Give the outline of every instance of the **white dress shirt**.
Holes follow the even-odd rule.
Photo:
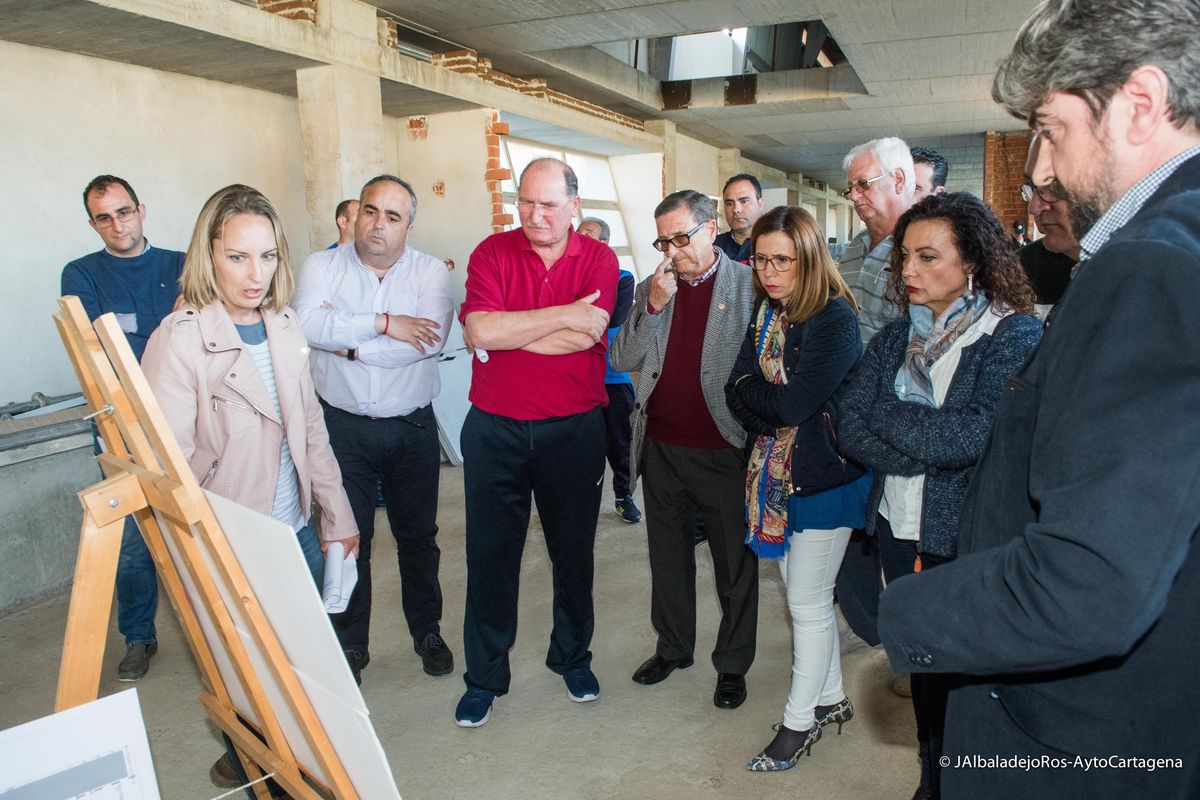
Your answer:
[[[292,303],[311,347],[310,362],[314,384],[320,397],[329,404],[350,413],[372,417],[404,416],[430,403],[441,389],[437,363],[455,311],[447,268],[442,260],[408,247],[382,279],[360,261],[353,241],[333,249],[315,252],[304,263]],[[430,318],[439,324],[437,342],[423,353],[409,344],[375,332],[375,317],[382,313]],[[334,352],[353,348],[358,352],[355,362]]]

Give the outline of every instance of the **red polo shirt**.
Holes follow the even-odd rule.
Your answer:
[[[571,231],[565,252],[549,271],[533,249],[522,229],[518,228],[486,238],[470,256],[466,282],[466,298],[460,309],[460,320],[464,323],[471,312],[522,311],[568,304],[599,289],[601,294],[595,304],[611,314],[615,306],[619,274],[616,255],[607,245]],[[521,350],[489,351],[487,363],[474,359],[469,400],[483,411],[520,420],[538,420],[581,413],[607,402],[604,384],[607,342],[603,337],[594,347],[577,353],[549,356]]]

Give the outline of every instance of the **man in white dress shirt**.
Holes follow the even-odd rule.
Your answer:
[[[447,269],[442,261],[406,245],[418,204],[412,186],[396,176],[382,175],[369,181],[362,190],[353,242],[312,254],[304,264],[293,303],[312,349],[311,366],[333,448],[361,536],[357,586],[345,612],[330,616],[356,680],[369,661],[371,594],[370,558],[377,498],[381,490],[391,531],[396,541],[405,617],[425,673],[444,676],[453,670],[453,655],[440,636],[442,601],[438,572],[440,552],[435,538],[440,452],[431,402],[441,388],[437,364],[454,312]]]

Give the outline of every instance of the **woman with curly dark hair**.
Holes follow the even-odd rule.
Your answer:
[[[1041,325],[1031,314],[1034,298],[1005,227],[979,199],[965,192],[928,196],[903,215],[896,225],[888,297],[904,313],[873,337],[840,403],[839,441],[846,453],[875,472],[866,517],[866,533],[873,536],[885,582],[948,562],[956,556],[958,518],[971,472],[982,452],[1005,381],[1018,370],[1040,341]],[[913,798],[938,798],[938,775],[947,688],[941,675],[913,675],[911,681],[921,763],[921,784]]]

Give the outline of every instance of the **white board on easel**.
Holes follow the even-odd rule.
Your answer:
[[[470,407],[469,394],[471,381],[472,357],[464,343],[460,321],[455,316],[448,333],[445,347],[438,363],[441,385],[439,394],[432,401],[441,447],[453,465],[461,466],[463,461],[460,444],[461,431]]]
[[[400,800],[388,762],[370,721],[368,711],[344,658],[294,534],[288,526],[204,489],[205,496],[303,688],[361,797]],[[327,777],[299,730],[299,723],[274,679],[241,611],[224,584],[221,591],[238,632],[296,756],[297,761],[319,779]],[[236,705],[251,722],[260,723],[248,709],[252,706],[190,577],[181,575],[221,675]],[[199,539],[202,556],[215,573],[217,564]],[[173,541],[168,539],[167,546],[177,560],[181,557]]]

